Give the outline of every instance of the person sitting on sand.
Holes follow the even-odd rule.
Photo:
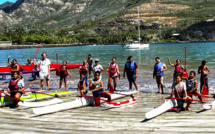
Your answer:
[[[100,97],[102,97],[107,98],[109,103],[111,102],[111,95],[108,93],[104,91],[104,86],[103,82],[100,78],[100,72],[98,71],[96,72],[95,73],[94,79],[91,80],[89,85],[89,89],[92,91],[95,102],[96,107],[97,106],[100,106]]]
[[[183,71],[185,68],[185,67],[181,65],[181,60],[179,59],[176,60],[176,64],[175,65],[171,63],[170,58],[168,58],[168,60],[169,64],[173,67],[175,67],[175,68],[173,76],[173,82],[175,82],[176,76],[180,75],[182,78],[183,72]]]
[[[79,91],[81,96],[82,97],[87,94],[87,85],[88,87],[87,81],[85,77],[85,73],[84,75],[83,73],[79,75],[81,76],[79,83],[78,84],[78,91],[79,89],[78,93]]]
[[[10,94],[10,96],[15,98],[20,99],[20,98],[23,93],[21,92],[25,90],[25,85],[23,81],[19,78],[19,73],[20,72],[16,71],[12,73],[13,77],[13,79],[12,77],[9,83],[8,89],[7,90]],[[18,105],[18,101],[13,99],[13,106],[18,108],[22,107]]]
[[[136,79],[138,76],[138,67],[136,62],[134,61],[132,56],[130,56],[127,58],[127,62],[125,64],[123,76],[125,79],[125,73],[127,74],[127,78],[129,82],[129,90],[131,93],[132,89],[132,83],[134,84],[137,91],[139,91],[138,86],[136,80]]]
[[[59,69],[60,75],[60,80],[59,91],[61,89],[63,80],[64,80],[65,86],[65,90],[69,90],[67,88],[67,80],[68,74],[71,78],[72,77],[70,73],[68,68],[66,67],[67,63],[67,61],[63,61],[63,65],[62,66],[61,65]]]
[[[170,95],[170,97],[171,99],[174,95],[176,99],[177,97],[176,101],[177,99],[178,108],[181,109],[185,109],[190,110],[190,107],[189,107],[191,103],[191,101],[187,99],[192,99],[188,96],[187,95],[186,86],[184,82],[181,81],[182,77],[181,79],[181,75],[178,75],[174,78],[176,78],[176,80],[173,84],[172,87],[172,91]],[[186,99],[187,105],[184,105],[185,101]],[[184,100],[181,100],[182,99]]]
[[[110,89],[110,85],[109,84],[111,84],[113,79],[114,84],[114,91],[116,91],[117,81],[117,77],[120,75],[119,68],[118,64],[116,62],[116,58],[114,57],[113,56],[112,61],[113,62],[109,63],[107,71],[109,76],[108,84],[108,88],[107,87],[108,91]]]
[[[181,79],[187,80],[186,81],[186,85],[188,97],[189,96],[192,98],[193,95],[197,95],[200,101],[202,101],[202,98],[200,92],[197,91],[198,87],[198,81],[195,79],[196,73],[195,71],[190,71],[189,77],[188,78],[186,77]]]
[[[201,94],[202,92],[203,85],[205,85],[207,89],[208,93],[209,93],[208,78],[208,74],[210,74],[210,70],[208,66],[207,67],[206,62],[204,59],[201,64],[201,66],[199,66],[198,70],[198,74],[202,73],[201,74],[200,79],[200,90]]]
[[[153,76],[153,80],[155,76],[156,77],[156,81],[158,89],[159,90],[158,93],[163,93],[161,94],[165,93],[163,91],[163,81],[164,71],[168,70],[167,69],[166,65],[162,62],[161,61],[159,57],[157,57],[155,58],[156,64],[154,66]]]

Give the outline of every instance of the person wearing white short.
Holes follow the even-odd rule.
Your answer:
[[[51,62],[50,61],[47,57],[47,55],[44,51],[41,56],[42,56],[42,60],[41,58],[37,63],[35,62],[37,66],[40,65],[40,70],[39,75],[41,82],[41,86],[40,90],[43,90],[43,82],[45,78],[46,80],[46,84],[47,82],[48,91],[50,88],[50,81],[49,83],[50,75],[50,66]]]
[[[95,72],[100,72],[100,79],[102,78],[102,74],[101,73],[103,70],[102,64],[101,66],[99,63],[99,59],[95,59],[95,65],[94,65],[92,70],[93,70],[94,75],[95,77]]]

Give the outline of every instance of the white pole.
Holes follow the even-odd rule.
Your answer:
[[[139,10],[139,6],[138,9],[138,30],[139,42],[139,44],[141,40],[140,35],[140,21]]]

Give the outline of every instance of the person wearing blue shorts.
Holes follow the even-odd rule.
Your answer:
[[[137,69],[138,67],[136,62],[134,61],[132,56],[130,56],[127,58],[127,62],[125,64],[123,76],[125,79],[125,73],[127,74],[127,78],[129,82],[129,91],[132,91],[132,83],[134,84],[137,91],[139,91],[138,86],[136,80],[136,79],[138,76],[138,69]]]

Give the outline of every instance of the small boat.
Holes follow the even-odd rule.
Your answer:
[[[149,44],[141,43],[140,32],[140,23],[139,10],[139,6],[138,8],[138,36],[139,38],[138,39],[133,41],[133,40],[125,42],[125,43],[122,47],[125,49],[138,49],[149,48]]]
[[[40,115],[52,113],[62,111],[85,106],[92,105],[94,104],[94,100],[93,98],[83,97],[77,97],[74,101],[66,102],[65,103],[57,104],[49,106],[38,108],[33,108],[33,113],[36,115]],[[111,94],[111,99],[113,100],[125,97],[125,95],[133,94],[138,93],[138,91],[134,91],[132,92],[122,92],[119,94]],[[103,97],[102,99],[104,99]]]
[[[42,94],[29,93],[31,94],[26,96],[22,95],[23,96],[19,99],[22,100],[25,102],[31,102],[38,101],[42,100],[51,99],[54,97],[52,96],[48,96],[51,95],[55,95],[55,94],[59,96],[59,97],[62,96],[70,94],[71,94],[75,91],[62,91],[64,92],[60,92],[46,93],[50,95]],[[12,100],[9,98],[4,97],[5,94],[3,93],[1,93],[1,101],[0,106],[7,106],[12,104]],[[56,102],[56,101],[57,100],[53,101]],[[24,103],[23,104],[24,106]]]

